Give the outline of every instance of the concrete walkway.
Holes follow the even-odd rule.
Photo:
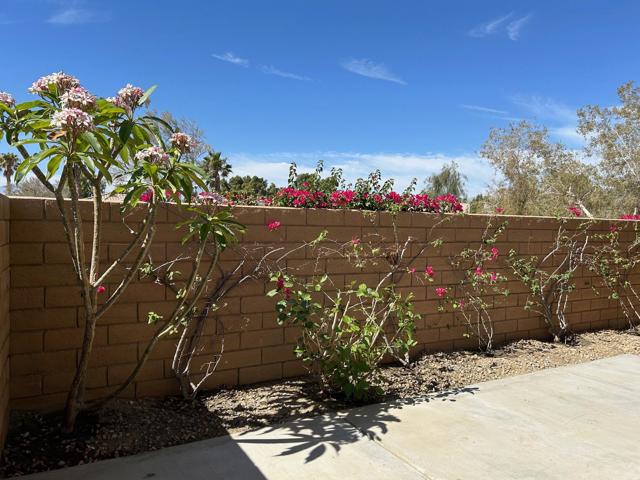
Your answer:
[[[484,383],[458,391],[435,395],[409,402],[396,402],[365,407],[338,414],[294,421],[281,426],[164,449],[156,452],[102,462],[26,477],[35,480],[90,480],[245,479],[457,479],[640,479],[640,356],[623,355],[617,357]]]

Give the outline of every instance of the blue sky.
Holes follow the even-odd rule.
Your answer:
[[[451,158],[459,162],[469,177],[471,193],[480,192],[493,176],[477,153],[491,126],[504,126],[516,119],[528,119],[548,125],[555,137],[576,149],[581,144],[575,133],[575,108],[588,103],[613,104],[617,85],[640,77],[638,24],[640,1],[467,1],[297,0],[283,1],[47,0],[3,0],[0,6],[0,26],[4,43],[0,89],[13,93],[21,101],[29,98],[26,88],[38,77],[62,69],[76,76],[97,95],[110,96],[127,82],[144,87],[159,84],[151,106],[197,121],[206,133],[209,144],[229,156],[238,174],[259,174],[281,183],[287,178],[287,163],[293,160],[309,168],[321,157],[329,165],[342,166],[352,179],[376,168],[397,179],[401,188],[414,175],[421,180]]]

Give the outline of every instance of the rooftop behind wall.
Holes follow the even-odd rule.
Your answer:
[[[11,334],[10,341],[11,407],[52,409],[61,407],[73,375],[81,339],[83,323],[81,303],[55,202],[51,200],[11,197]],[[263,283],[252,283],[232,292],[218,314],[225,331],[225,353],[217,371],[210,379],[206,387],[243,384],[303,374],[305,370],[293,356],[292,347],[299,333],[296,328],[279,326],[276,322],[273,299],[265,296],[267,286]],[[171,297],[166,288],[148,281],[136,281],[98,324],[88,380],[89,397],[102,396],[121,383],[132,370],[155,327],[147,325],[147,313],[152,310],[162,315],[172,307]],[[438,226],[430,235],[444,239],[444,244],[416,261],[418,271],[428,264],[433,265],[436,273],[433,283],[423,285],[408,275],[401,281],[402,289],[414,293],[416,310],[424,315],[418,325],[416,350],[440,351],[477,346],[477,340],[465,336],[467,329],[453,313],[438,313],[435,286],[456,285],[458,277],[450,268],[449,256],[481,238],[488,217],[473,215],[453,215]],[[271,242],[275,245],[289,247],[314,238],[327,227],[331,237],[343,241],[377,232],[390,240],[393,232],[390,213],[338,210],[313,210],[261,207],[233,207],[238,219],[249,227],[242,243]],[[522,338],[539,338],[548,336],[543,321],[523,308],[527,296],[519,282],[510,282],[511,296],[497,296],[493,299],[496,343]],[[622,326],[617,303],[595,293],[591,287],[593,279],[588,273],[579,272],[568,310],[572,328],[578,331]],[[512,248],[524,254],[542,254],[548,251],[559,224],[553,218],[503,217],[510,224],[498,246],[504,254]],[[178,393],[177,383],[169,369],[175,340],[161,340],[136,382],[124,393],[130,398]],[[181,249],[181,232],[176,230],[177,208],[171,205],[160,212],[158,228],[152,251],[154,262],[174,257]],[[104,205],[104,260],[114,260],[130,237],[116,203]],[[337,282],[377,282],[382,270],[356,268],[338,259],[325,259],[321,265]],[[422,213],[400,213],[397,219],[400,237],[425,238],[440,217]],[[208,346],[198,360],[206,362],[219,343],[215,323],[211,321],[207,333]],[[290,267],[304,264],[309,253],[304,249],[288,261]],[[0,310],[0,346],[7,335],[6,318]],[[272,219],[280,220],[282,228],[271,232],[265,226]],[[610,222],[603,221],[593,225],[592,230],[608,231]],[[6,372],[8,363],[3,352],[1,372]],[[568,226],[575,228],[579,221],[570,219]],[[4,387],[0,392],[0,403],[6,396]],[[222,262],[234,262],[228,254]],[[106,287],[111,290],[115,286],[107,281]],[[135,222],[135,215],[126,221]]]

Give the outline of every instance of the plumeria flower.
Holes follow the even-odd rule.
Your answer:
[[[495,247],[492,247],[491,250],[491,259],[495,261],[499,256],[499,249]]]
[[[0,91],[0,103],[2,103],[9,107],[14,107],[15,105],[15,100],[12,95],[6,92],[2,91]]]
[[[56,112],[52,116],[51,124],[55,129],[68,132],[68,133],[77,134],[91,130],[94,128],[93,120],[91,116],[85,112],[77,108],[66,108]]]
[[[139,106],[139,102],[144,95],[144,91],[140,87],[135,87],[128,83],[126,86],[119,90],[116,96],[106,99],[118,107],[125,109],[130,116],[134,110]],[[145,102],[145,106],[149,104],[149,98]]]
[[[58,72],[39,78],[41,79],[36,80],[29,89],[30,92],[35,94],[48,93],[50,86],[56,86],[59,95],[61,95],[72,89],[80,86],[80,83],[78,79],[62,72]]]
[[[76,108],[87,112],[96,108],[96,97],[82,87],[78,86],[71,89],[66,92],[61,96],[60,101],[63,108]]]
[[[194,147],[196,143],[190,135],[180,132],[176,132],[171,135],[171,143],[173,147],[174,147],[183,154],[191,152]]]
[[[272,221],[268,222],[267,227],[269,231],[274,231],[280,228],[281,226],[281,222],[277,220],[270,220]]]
[[[135,159],[139,161],[146,161],[153,164],[160,165],[169,165],[169,155],[161,148],[157,146],[151,146],[153,147],[146,148],[140,151],[135,155]]]
[[[426,266],[425,271],[425,275],[430,278],[433,278],[434,274],[434,270],[432,266],[428,265],[430,266]]]
[[[106,287],[103,285],[101,285],[97,287],[96,292],[99,294],[101,294],[105,292],[106,291]]]
[[[447,293],[447,289],[443,287],[437,287],[435,290],[437,296],[441,298],[445,297],[445,296]]]

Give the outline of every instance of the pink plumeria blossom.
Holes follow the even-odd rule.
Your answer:
[[[130,116],[139,105],[140,101],[144,95],[144,90],[138,87],[134,87],[132,84],[128,84],[117,92],[116,97],[108,98],[107,100],[119,107],[124,109]],[[144,104],[149,105],[149,99],[147,99]]]
[[[99,294],[101,294],[105,292],[106,291],[106,287],[102,285],[101,285],[97,287],[96,292]]]
[[[272,220],[268,222],[267,227],[269,231],[273,231],[278,230],[281,226],[281,222],[277,220]]]
[[[57,72],[40,78],[41,79],[36,80],[29,89],[30,92],[35,94],[48,93],[51,86],[55,86],[57,90],[58,95],[62,95],[73,88],[81,86],[79,80],[74,77],[61,72]]]
[[[182,153],[184,154],[192,151],[196,144],[194,140],[190,135],[180,132],[176,132],[171,135],[171,142],[172,146]]]
[[[437,296],[441,298],[445,297],[447,293],[447,289],[443,287],[437,287],[435,290]]]
[[[64,131],[68,133],[76,134],[92,130],[94,127],[92,116],[81,110],[76,108],[66,108],[56,112],[52,116],[51,125],[57,130]]]
[[[496,207],[495,209],[495,213],[497,214],[501,214],[506,210],[502,207]]]
[[[425,269],[425,275],[430,278],[433,278],[434,274],[434,270],[432,266],[428,265]]]
[[[76,108],[86,112],[94,110],[96,106],[96,97],[82,87],[78,86],[71,89],[66,92],[61,96],[60,101],[63,108]]]
[[[149,203],[153,198],[153,191],[151,190],[149,190],[140,195],[140,201]]]
[[[157,165],[163,165],[168,166],[170,158],[168,154],[161,148],[157,146],[151,146],[153,147],[146,148],[136,153],[135,159],[139,161],[145,161]]]
[[[12,95],[6,92],[2,91],[0,91],[0,103],[2,103],[9,107],[14,107],[15,105],[15,100]]]
[[[581,208],[576,205],[569,205],[571,206],[567,207],[567,210],[571,213],[576,217],[581,217],[583,213]]]
[[[495,261],[499,256],[500,253],[498,248],[494,247],[492,247],[491,250],[491,259]]]

